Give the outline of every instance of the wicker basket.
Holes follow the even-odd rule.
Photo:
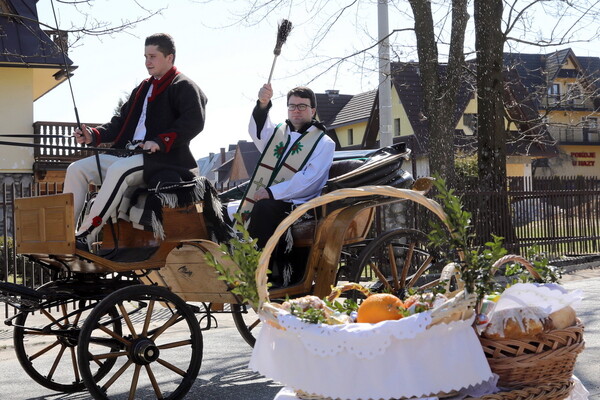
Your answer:
[[[583,334],[584,328],[580,321],[576,325],[563,329],[550,331],[534,337],[523,339],[492,339],[480,337],[480,341],[489,363],[492,371],[499,376],[498,386],[505,388],[522,388],[550,384],[568,385],[572,376],[577,356],[584,348]],[[517,262],[524,266],[539,281],[539,276],[529,261],[519,256],[509,255],[498,260],[494,265],[495,269],[505,263]]]

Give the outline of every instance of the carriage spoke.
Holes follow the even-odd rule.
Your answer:
[[[77,327],[81,318],[82,314],[82,312],[78,312],[75,317],[74,321],[73,322],[73,326],[75,326]]]
[[[411,287],[415,286],[416,282],[431,265],[433,260],[433,258],[430,254],[425,261],[420,265],[418,269],[412,277],[408,285]]]
[[[183,319],[179,313],[174,313],[168,321],[156,331],[152,334],[151,340],[156,341],[157,338],[169,328],[178,322],[182,321]]]
[[[252,324],[248,325],[248,330],[251,331],[259,325],[261,321],[257,318]]]
[[[58,353],[50,370],[47,376],[49,378],[51,378],[54,374],[58,366],[66,348],[66,346],[62,346]]]
[[[129,393],[129,400],[134,400],[135,398],[135,394],[137,390],[138,381],[141,368],[141,365],[136,365],[134,370],[134,374],[132,380]]]
[[[383,275],[377,266],[372,260],[368,264],[377,277],[381,283],[383,283],[386,289],[387,290],[392,291],[392,288],[385,276]]]
[[[126,345],[130,345],[131,342],[120,335],[117,334],[111,330],[107,328],[102,325],[98,324],[97,327],[101,330],[120,342]],[[108,343],[113,344],[113,342],[105,339],[96,339],[92,338],[89,340],[95,342],[93,343],[99,344]]]
[[[161,391],[157,381],[154,375],[150,366],[151,365],[146,365],[145,368],[148,376],[151,382],[153,388],[156,395],[157,399],[163,399],[163,395]]]
[[[33,360],[37,358],[46,353],[58,345],[62,344],[61,343],[61,342],[57,340],[57,341],[42,349],[38,352],[29,357],[30,360]]]
[[[407,253],[405,257],[402,273],[401,275],[400,288],[403,289],[406,287],[406,283],[409,269],[412,263],[412,258],[415,245],[415,243],[411,242],[408,248]]]
[[[156,360],[156,361],[165,367],[175,372],[185,378],[186,372],[170,363],[160,358]]]
[[[63,318],[62,318],[64,322],[68,327],[69,323],[69,316],[66,304],[62,303],[60,306],[63,316]]]
[[[80,381],[79,370],[77,364],[77,360],[76,356],[75,349],[76,348],[72,347],[70,349],[71,354],[71,358],[72,366],[74,373],[75,377],[75,381],[78,382]]]
[[[99,362],[100,360],[113,359],[128,355],[128,351],[121,351],[119,352],[114,352],[98,354],[89,354],[90,358],[95,361]]]
[[[192,339],[187,339],[189,340],[184,340],[176,342],[164,344],[156,347],[161,350],[175,348],[193,344],[192,343]]]
[[[392,280],[394,291],[399,291],[398,273],[395,254],[393,245],[391,243],[387,246],[389,261],[390,261],[390,265]]]
[[[133,364],[133,362],[129,360],[105,383],[102,387],[102,390],[106,392],[111,385],[129,368],[129,366]]]
[[[65,324],[64,326],[63,324],[58,322],[46,309],[40,309],[41,313],[45,315],[51,322],[57,325],[61,328],[65,328]]]
[[[422,291],[425,290],[432,288],[440,284],[440,279],[438,278],[419,287],[418,289]]]
[[[144,323],[141,335],[143,336],[147,336],[148,332],[148,330],[151,320],[155,303],[155,300],[151,300],[148,306]]]
[[[135,339],[138,337],[135,329],[128,314],[123,305],[123,303],[119,303],[118,306],[121,312],[121,314],[125,322],[129,329],[130,333],[131,333],[133,338]]]
[[[34,330],[24,330],[23,335],[27,335],[46,336],[56,336],[56,334],[52,332],[46,332]]]

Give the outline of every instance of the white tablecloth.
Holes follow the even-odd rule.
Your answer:
[[[570,396],[566,400],[588,400],[589,393],[579,379],[573,376],[574,383],[574,387],[572,391]],[[297,400],[299,399],[295,394],[294,390],[285,386],[276,396],[273,400]],[[425,397],[418,400],[438,400],[438,397]]]
[[[373,398],[417,397],[469,388],[488,382],[494,378],[470,320],[437,325],[426,330],[428,315],[417,315],[397,321],[384,321],[382,326],[370,324],[352,324],[341,326],[306,324],[299,326],[296,318],[279,322],[287,328],[283,330],[264,323],[255,344],[249,367],[267,377],[290,387],[326,396],[351,400]]]

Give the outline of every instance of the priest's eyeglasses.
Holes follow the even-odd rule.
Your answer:
[[[310,108],[310,105],[304,104],[288,104],[287,108],[288,108],[289,111],[293,111],[297,109],[297,110],[301,111],[305,111],[306,109]]]

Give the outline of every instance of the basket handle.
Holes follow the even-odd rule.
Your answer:
[[[339,189],[321,196],[312,199],[305,203],[298,206],[280,223],[274,233],[264,247],[258,262],[258,266],[255,275],[259,300],[259,307],[265,302],[269,301],[267,285],[267,272],[270,257],[279,240],[293,223],[305,213],[309,210],[332,202],[350,197],[363,197],[376,195],[399,199],[400,200],[409,200],[424,206],[438,216],[443,223],[447,225],[447,216],[440,205],[434,200],[429,199],[419,192],[408,189],[400,189],[388,186],[365,186],[358,188]]]
[[[504,256],[499,259],[493,264],[490,273],[495,274],[499,267],[505,264],[513,262],[520,264],[527,269],[528,272],[533,276],[536,281],[540,282],[543,280],[539,273],[535,269],[530,261],[519,255],[510,254]]]
[[[357,283],[349,283],[342,286],[333,287],[331,292],[327,299],[328,301],[332,302],[338,298],[342,293],[351,290],[357,290],[363,294],[368,297],[372,294],[369,289]]]

